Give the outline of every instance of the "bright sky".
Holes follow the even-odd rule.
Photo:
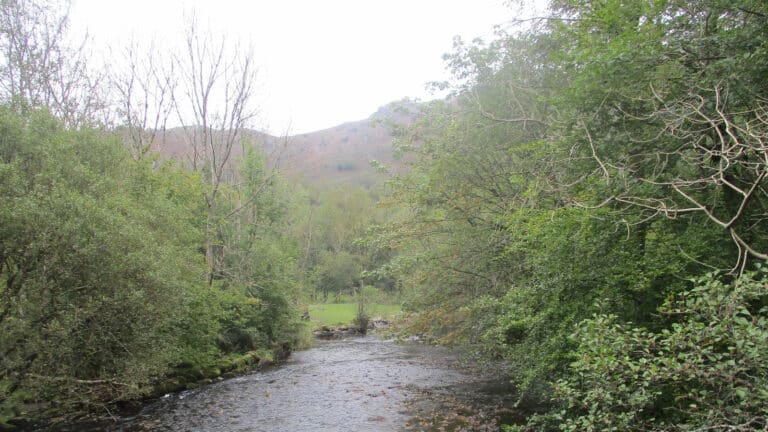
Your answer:
[[[441,56],[451,50],[453,36],[458,35],[467,40],[492,34],[493,26],[511,19],[518,12],[504,5],[504,0],[175,0],[74,0],[70,16],[73,31],[78,32],[87,29],[96,47],[123,47],[131,37],[144,38],[157,37],[161,42],[181,41],[183,37],[184,13],[194,9],[200,23],[227,34],[233,39],[249,40],[253,42],[261,79],[257,103],[261,108],[263,126],[273,133],[301,133],[331,127],[344,122],[366,118],[382,105],[407,97],[425,100],[433,98],[425,89],[426,82],[448,79]]]

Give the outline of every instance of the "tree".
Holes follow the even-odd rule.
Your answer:
[[[217,224],[220,217],[218,206],[219,195],[226,177],[233,178],[230,163],[234,150],[246,140],[246,129],[256,117],[257,112],[253,106],[254,89],[256,84],[256,73],[252,49],[245,47],[229,47],[225,36],[217,40],[212,36],[200,30],[193,16],[187,25],[185,51],[175,59],[180,78],[179,88],[174,98],[176,111],[182,124],[186,141],[193,150],[191,169],[201,172],[207,209],[206,254],[209,267],[208,282],[212,281],[222,266],[222,245],[217,234]]]
[[[302,205],[296,212],[307,216],[295,225],[294,236],[300,238],[303,250],[301,264],[308,283],[315,293],[321,293],[326,300],[329,293],[354,291],[354,287],[359,284],[362,271],[375,269],[383,260],[381,254],[372,254],[360,241],[370,224],[383,219],[383,213],[375,207],[370,191],[361,188],[349,187],[336,187],[312,192],[312,198],[304,198]]]
[[[0,71],[0,96],[5,104],[11,103],[21,114],[44,106],[71,128],[107,121],[105,96],[100,87],[104,77],[89,71],[84,42],[78,47],[67,46],[69,0],[62,3],[45,0],[32,1],[8,0],[0,3],[0,49],[3,55]]]
[[[129,148],[134,159],[138,160],[144,158],[153,145],[159,144],[158,135],[164,133],[169,119],[174,109],[174,94],[178,78],[174,72],[175,64],[174,60],[166,61],[154,41],[147,47],[143,47],[134,41],[121,52],[128,69],[116,68],[110,72],[110,83],[117,93],[117,111],[120,122],[125,129],[123,140]]]
[[[37,110],[22,118],[7,108],[0,110],[0,127],[3,131],[0,149],[0,302],[0,424],[21,415],[37,416],[43,408],[50,415],[76,415],[86,410],[145,395],[170,366],[179,363],[184,353],[195,352],[201,355],[212,347],[217,322],[209,316],[217,310],[215,301],[204,302],[202,274],[206,266],[196,248],[202,241],[202,227],[194,222],[201,217],[188,197],[197,193],[181,174],[167,171],[153,171],[147,162],[133,163],[121,143],[99,132],[88,130],[70,131],[48,114]]]
[[[398,143],[400,150],[411,153],[410,171],[389,182],[390,196],[384,202],[401,209],[394,220],[380,226],[370,243],[396,251],[397,255],[385,270],[398,278],[410,293],[406,307],[422,314],[414,331],[431,331],[448,341],[470,343],[476,348],[494,352],[498,347],[482,341],[501,313],[482,309],[488,304],[497,302],[511,290],[530,291],[546,282],[534,279],[535,259],[522,244],[532,240],[536,222],[559,217],[558,196],[547,188],[561,175],[555,168],[553,147],[546,140],[550,113],[537,102],[549,96],[558,72],[548,64],[546,47],[553,42],[544,37],[510,37],[502,35],[491,44],[456,42],[456,53],[446,58],[460,82],[449,100],[428,105],[416,123],[400,132]],[[537,356],[538,363],[548,368],[552,364]],[[559,289],[565,283],[562,278],[556,282]]]
[[[298,323],[294,308],[298,297],[297,287],[296,248],[293,239],[288,236],[289,190],[276,171],[266,169],[263,156],[257,149],[249,148],[243,157],[237,160],[237,182],[221,185],[218,209],[223,216],[217,221],[217,236],[222,246],[221,263],[217,274],[216,287],[220,288],[225,298],[226,317],[221,320],[222,330],[217,341],[219,348],[226,353],[270,349],[278,356],[286,353],[296,342]]]
[[[578,191],[592,190],[597,193],[577,193],[595,198],[586,204],[610,207],[627,220],[648,220],[655,217],[682,218],[699,214],[733,240],[733,258],[729,266],[735,274],[748,268],[748,258],[768,259],[762,224],[768,210],[765,178],[768,171],[768,122],[764,76],[767,65],[765,46],[768,36],[765,3],[752,1],[722,2],[669,1],[624,3],[620,9],[595,2],[553,2],[562,16],[571,20],[552,27],[571,45],[562,53],[572,77],[562,109],[573,121],[562,131],[574,154],[592,159],[594,173],[574,182]],[[704,256],[705,263],[723,269],[727,264]],[[629,213],[640,213],[640,217],[624,217]]]

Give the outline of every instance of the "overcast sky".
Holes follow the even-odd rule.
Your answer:
[[[274,133],[300,133],[331,127],[346,121],[364,119],[385,103],[408,97],[426,100],[432,98],[425,88],[425,83],[448,78],[441,56],[451,50],[453,36],[460,35],[466,39],[491,35],[494,25],[507,21],[518,12],[504,5],[504,0],[146,0],[74,0],[70,16],[73,32],[88,30],[95,47],[124,46],[131,37],[140,39],[154,37],[163,42],[183,39],[183,12],[194,9],[199,21],[215,31],[225,31],[230,37],[253,41],[260,70],[258,103],[262,112],[262,126]]]

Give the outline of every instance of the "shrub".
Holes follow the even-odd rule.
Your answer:
[[[659,310],[668,327],[656,333],[620,323],[614,315],[598,315],[581,323],[573,336],[580,344],[568,377],[557,383],[557,394],[564,407],[558,418],[562,431],[685,431],[689,430],[730,431],[764,430],[768,423],[768,299],[766,272],[762,270],[729,283],[714,275],[698,280],[695,288],[675,298],[669,298]]]

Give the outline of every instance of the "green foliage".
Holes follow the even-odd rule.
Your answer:
[[[652,336],[671,330],[670,322],[657,314],[660,306],[693,288],[693,280],[716,268],[736,275],[752,269],[766,254],[766,136],[766,44],[768,40],[765,5],[761,2],[691,2],[553,1],[550,18],[513,34],[500,32],[492,43],[456,41],[454,53],[445,57],[455,76],[450,99],[425,106],[412,124],[398,131],[396,147],[407,156],[411,170],[392,179],[384,203],[392,206],[394,217],[372,230],[368,243],[398,254],[378,271],[397,277],[406,294],[405,309],[415,312],[410,331],[431,333],[445,342],[459,342],[478,352],[507,362],[522,391],[548,397],[557,382],[580,383],[577,372],[569,367],[580,340],[570,337],[579,324],[595,314],[609,316],[615,325],[630,322]],[[609,417],[618,410],[605,408],[592,418],[594,430],[628,430],[637,417]],[[684,431],[689,418],[659,411],[654,404],[646,430],[663,420]],[[618,371],[625,386],[610,395],[623,403],[633,397],[633,375]],[[675,405],[675,396],[709,390],[703,381],[679,388],[667,403],[682,412],[689,408]],[[714,363],[700,362],[698,374],[717,376]],[[579,391],[600,387],[597,371]],[[558,429],[558,411],[539,417],[552,420],[548,427]],[[679,313],[697,313],[696,304],[684,304]],[[600,364],[596,353],[580,367]],[[697,424],[717,427],[716,418]],[[568,423],[575,431],[587,425]],[[583,391],[573,401],[585,399]]]
[[[310,275],[310,279],[316,291],[323,294],[323,299],[327,300],[329,295],[345,292],[350,292],[359,281],[362,269],[359,256],[350,253],[345,251],[334,252],[323,252],[319,254],[319,261],[312,270]]]
[[[298,295],[296,288],[296,251],[294,243],[288,236],[287,215],[289,203],[287,187],[276,174],[267,170],[261,154],[251,148],[239,162],[239,182],[235,185],[222,185],[215,216],[212,220],[216,231],[215,242],[220,260],[214,288],[218,291],[222,314],[219,319],[220,330],[216,338],[216,346],[225,353],[244,353],[259,349],[269,349],[281,355],[296,344],[299,324],[294,306]]]
[[[134,161],[116,138],[102,132],[67,130],[43,111],[22,118],[6,108],[0,112],[0,333],[0,421],[4,424],[21,417],[74,416],[115,402],[144,396],[169,375],[195,379],[214,373],[230,353],[244,354],[265,349],[282,356],[296,343],[299,326],[295,312],[295,259],[285,235],[285,193],[277,179],[268,177],[258,156],[248,155],[243,163],[240,187],[223,187],[215,227],[223,249],[221,273],[213,285],[206,283],[205,232],[210,226],[198,174],[186,172],[168,162]]]
[[[309,290],[308,294],[313,298],[321,296],[324,301],[339,299],[346,295],[354,295],[361,281],[388,291],[394,291],[395,287],[393,278],[370,272],[391,258],[391,251],[380,248],[372,248],[360,241],[371,224],[387,217],[385,213],[377,209],[374,202],[377,192],[360,188],[344,187],[336,187],[329,189],[309,192],[293,211],[304,216],[292,227],[292,237],[297,239],[302,256],[299,261],[303,276],[303,282]]]
[[[243,353],[260,348],[279,348],[282,343],[287,347],[294,345],[296,320],[295,312],[290,306],[286,297],[271,290],[255,288],[246,292],[225,292],[226,298],[223,306],[225,315],[221,323],[222,329],[218,337],[217,344],[222,351],[229,353],[234,352]]]
[[[189,313],[189,305],[196,298],[201,260],[196,251],[201,232],[189,222],[187,202],[169,199],[162,175],[152,172],[148,165],[130,162],[125,151],[117,141],[92,131],[75,132],[63,130],[57,121],[38,111],[27,120],[4,109],[0,115],[0,127],[3,131],[0,170],[9,181],[2,184],[0,214],[0,365],[5,391],[10,393],[4,405],[30,401],[42,402],[53,412],[135,397],[144,393],[177,357],[183,348],[179,319]],[[190,331],[207,334],[210,323],[196,322]]]
[[[578,18],[551,26],[554,35],[568,44],[554,54],[555,61],[568,69],[570,79],[557,103],[567,121],[553,131],[572,152],[578,168],[568,170],[575,201],[591,205],[604,203],[623,216],[685,218],[696,212],[707,216],[707,222],[735,240],[726,262],[715,259],[705,261],[716,268],[737,267],[745,262],[744,248],[751,247],[758,257],[766,247],[762,221],[768,200],[759,185],[764,181],[764,143],[768,127],[764,114],[766,109],[764,80],[766,68],[767,11],[763,2],[745,1],[711,2],[699,1],[631,2],[555,2],[559,13]]]
[[[187,173],[167,163],[134,162],[117,142],[100,131],[68,131],[43,111],[22,118],[3,108],[0,120],[0,424],[13,421],[33,402],[49,415],[140,396],[167,374],[202,376],[208,371],[235,370],[296,345],[300,327],[295,309],[304,294],[372,299],[402,289],[411,332],[426,333],[507,363],[523,393],[557,397],[552,409],[513,430],[748,430],[766,427],[766,279],[756,263],[768,255],[768,150],[768,74],[768,10],[762,1],[609,1],[552,0],[549,20],[498,34],[492,42],[456,40],[454,53],[445,58],[455,77],[448,100],[404,108],[411,123],[397,130],[395,146],[411,169],[392,178],[385,194],[346,187],[304,193],[289,189],[255,151],[246,152],[231,183],[212,181],[210,172]],[[376,312],[372,303],[313,307],[315,319],[347,322]],[[699,277],[713,269],[725,270],[717,276]]]
[[[725,283],[713,276],[698,280],[696,287],[666,301],[660,311],[667,328],[654,332],[619,322],[615,315],[599,315],[580,323],[572,338],[580,344],[571,367],[573,372],[557,384],[557,397],[564,402],[561,430],[574,431],[668,431],[691,430],[743,431],[763,429],[768,421],[765,409],[768,404],[768,314],[765,273],[745,276],[734,283]]]

